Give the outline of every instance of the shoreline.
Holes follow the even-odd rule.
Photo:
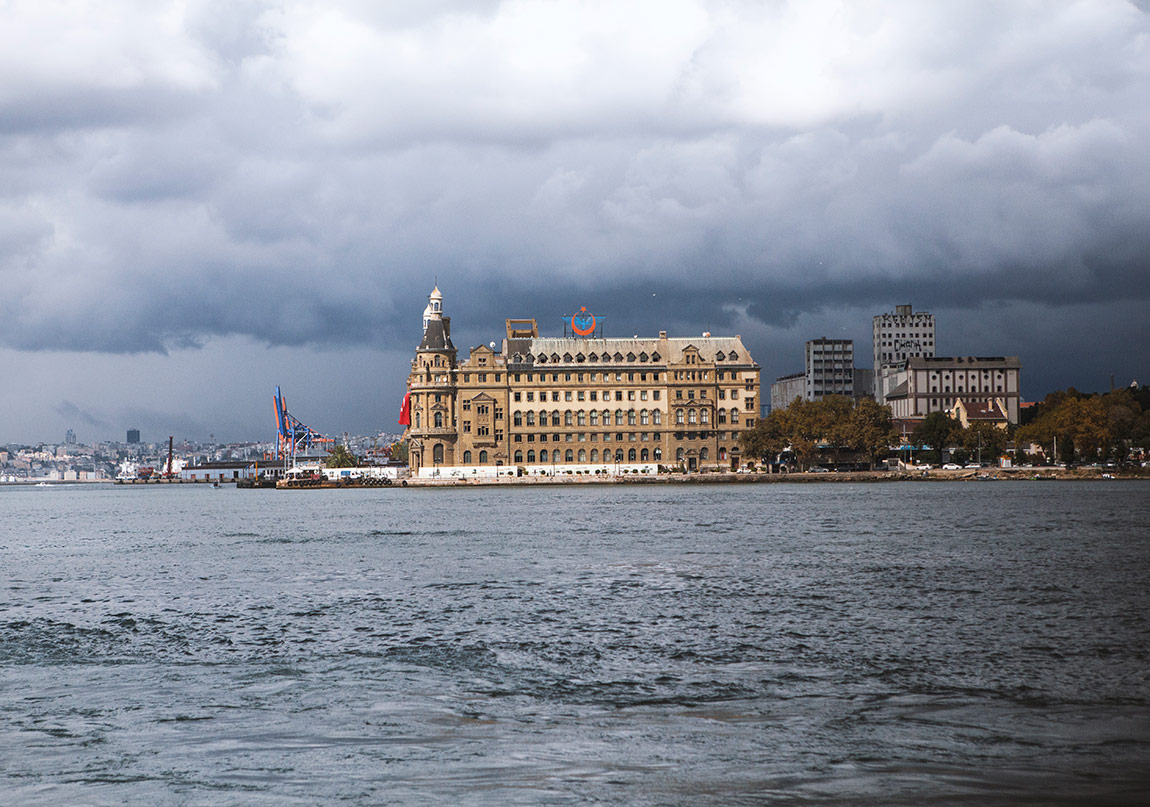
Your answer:
[[[764,473],[675,473],[652,476],[607,476],[489,477],[422,479],[405,479],[397,487],[452,487],[613,484],[628,485],[694,484],[847,483],[851,482],[880,483],[919,481],[940,482],[1046,481],[1053,480],[1085,481],[1150,480],[1150,473],[1143,469],[1133,473],[1097,468],[1060,469],[1056,468],[999,468],[953,470],[933,469],[925,472],[887,471]]]

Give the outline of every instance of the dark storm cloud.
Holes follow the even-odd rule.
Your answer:
[[[57,414],[73,422],[77,421],[89,426],[99,428],[103,428],[108,426],[107,422],[102,418],[81,409],[76,405],[70,401],[65,400],[60,402],[54,409]]]
[[[1118,0],[1089,3],[726,3],[550,4],[441,2],[401,6],[365,2],[236,4],[208,0],[183,5],[12,3],[0,39],[0,165],[0,345],[27,351],[162,352],[236,335],[269,345],[406,346],[437,274],[462,333],[483,342],[499,336],[504,316],[528,315],[551,323],[582,303],[603,310],[620,332],[740,328],[765,348],[812,337],[798,330],[841,314],[875,313],[909,299],[992,325],[997,309],[1104,317],[1107,306],[1150,300],[1150,155],[1148,20],[1143,8]],[[1102,354],[1118,352],[1103,321],[1092,321]]]

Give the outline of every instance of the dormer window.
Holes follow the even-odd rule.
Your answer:
[[[616,352],[613,357],[614,361],[618,362],[622,362],[624,357],[623,357],[621,353],[617,352]]]
[[[641,352],[639,356],[639,361],[642,362],[647,362],[649,357],[648,356],[645,352]]]
[[[636,357],[634,353],[629,352],[626,357],[627,361],[630,362],[634,362],[636,361]]]
[[[542,363],[546,363],[547,359],[547,355],[540,353],[537,358],[537,362]]]
[[[560,357],[556,354],[552,354],[550,357],[550,361],[553,363],[557,363],[560,361]]]
[[[657,362],[661,360],[661,356],[660,355],[657,351],[652,354],[651,359],[652,361]]]

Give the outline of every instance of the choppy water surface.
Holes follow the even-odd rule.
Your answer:
[[[1048,483],[539,488],[487,490],[240,491],[202,487],[0,489],[0,802],[7,804],[167,805],[460,804],[997,804],[1144,803],[1150,780],[1150,490],[1144,483]]]

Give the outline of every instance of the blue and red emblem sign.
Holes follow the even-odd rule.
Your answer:
[[[585,305],[575,314],[571,318],[571,326],[574,333],[580,336],[589,336],[593,334],[597,326],[597,320],[595,316],[587,311]]]

